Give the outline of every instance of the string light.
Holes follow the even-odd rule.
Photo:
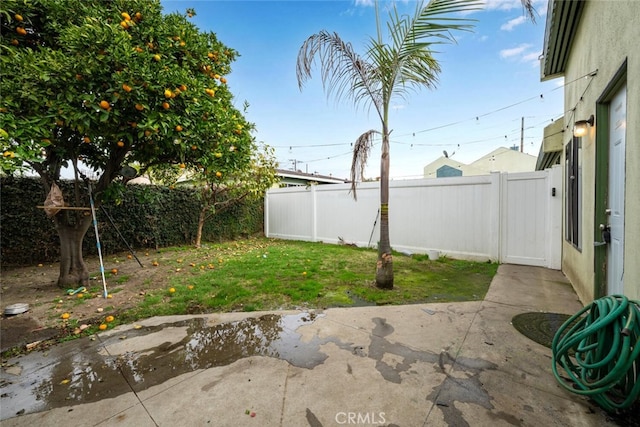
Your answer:
[[[582,79],[596,76],[598,69],[591,72],[564,83],[548,91],[496,109],[485,113],[473,116],[469,119],[464,119],[425,129],[415,131],[405,134],[397,135],[397,137],[410,136],[415,138],[416,134],[429,132],[453,126],[474,120],[476,124],[480,124],[480,119],[536,99],[544,102],[544,95],[566,87]],[[336,146],[346,146],[353,147],[353,142],[342,142],[340,143],[335,143],[304,145],[292,145],[282,146],[274,145],[273,148],[288,148],[290,155],[294,148],[320,148]],[[509,134],[456,143],[458,148],[462,145],[475,144],[495,140],[503,136],[505,141],[508,141],[509,135],[514,136],[516,132],[520,133],[520,128]],[[454,144],[450,143],[429,143],[405,142],[394,139],[389,143],[404,145],[409,145],[412,150],[415,146],[437,147],[450,146]],[[575,114],[577,103],[575,107],[551,118],[526,128],[528,130],[553,121],[569,113]],[[306,163],[328,160],[353,154],[351,150],[347,152],[306,161]],[[591,80],[583,92],[587,91],[592,81]]]

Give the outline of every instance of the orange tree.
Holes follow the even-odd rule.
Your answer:
[[[221,43],[213,33],[202,32],[187,20],[194,12],[163,14],[158,0],[65,0],[4,0],[0,8],[0,62],[2,77],[0,84],[0,141],[2,148],[1,163],[3,174],[31,170],[39,175],[47,193],[60,177],[64,167],[75,177],[75,191],[64,195],[65,203],[72,206],[88,206],[88,200],[82,198],[80,189],[87,184],[78,168],[79,163],[90,167],[98,178],[92,188],[97,204],[116,193],[121,181],[120,173],[124,165],[136,163],[144,170],[155,165],[173,165],[177,168],[197,168],[204,165],[211,153],[224,152],[227,157],[222,173],[250,166],[252,155],[251,125],[233,105],[226,78],[237,52]],[[88,272],[82,256],[82,240],[91,224],[91,216],[85,211],[63,210],[52,217],[61,241],[61,259],[58,285],[64,287],[88,283]]]
[[[254,142],[250,143],[254,148],[248,163],[239,167],[235,153],[236,147],[232,137],[232,144],[225,150],[219,149],[202,157],[199,166],[188,173],[191,182],[197,189],[200,207],[195,244],[196,248],[201,246],[202,232],[205,223],[215,215],[224,212],[244,200],[263,198],[266,190],[277,183],[276,169],[277,165],[272,148],[267,146],[260,150]],[[235,132],[238,136],[243,134],[242,125],[237,125]]]

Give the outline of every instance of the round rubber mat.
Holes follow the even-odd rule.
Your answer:
[[[567,314],[539,312],[527,312],[516,315],[512,319],[512,325],[521,333],[532,340],[551,349],[553,338],[558,330],[571,316]]]

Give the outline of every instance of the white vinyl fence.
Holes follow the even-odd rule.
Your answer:
[[[453,258],[475,260],[487,260],[560,269],[561,263],[561,244],[562,176],[560,166],[543,171],[520,173],[496,173],[480,176],[391,181],[389,209],[391,246],[397,251],[414,253],[427,253],[434,251]],[[361,183],[357,188],[358,200],[354,201],[348,184],[315,185],[307,187],[293,187],[268,190],[265,199],[265,236],[275,238],[332,243],[346,242],[361,247],[376,247],[379,235],[379,183]]]

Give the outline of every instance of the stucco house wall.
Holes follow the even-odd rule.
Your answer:
[[[582,244],[578,249],[564,239],[562,268],[584,304],[606,293],[606,288],[598,287],[599,270],[604,267],[596,261],[606,247],[594,247],[594,242],[602,240],[596,219],[598,214],[597,188],[598,184],[597,166],[597,144],[608,144],[607,133],[598,132],[598,122],[604,126],[608,119],[606,112],[601,106],[607,103],[606,95],[616,81],[626,80],[627,90],[626,157],[624,249],[624,294],[633,299],[640,299],[640,43],[640,26],[635,21],[640,10],[639,3],[633,0],[603,1],[585,1],[568,55],[568,60],[564,72],[565,146],[571,139],[574,122],[595,115],[595,124],[582,139],[582,157],[581,220]],[[552,5],[555,0],[549,1],[549,14],[553,10]],[[563,149],[562,164],[565,165],[565,153]],[[563,215],[566,219],[566,202]]]

